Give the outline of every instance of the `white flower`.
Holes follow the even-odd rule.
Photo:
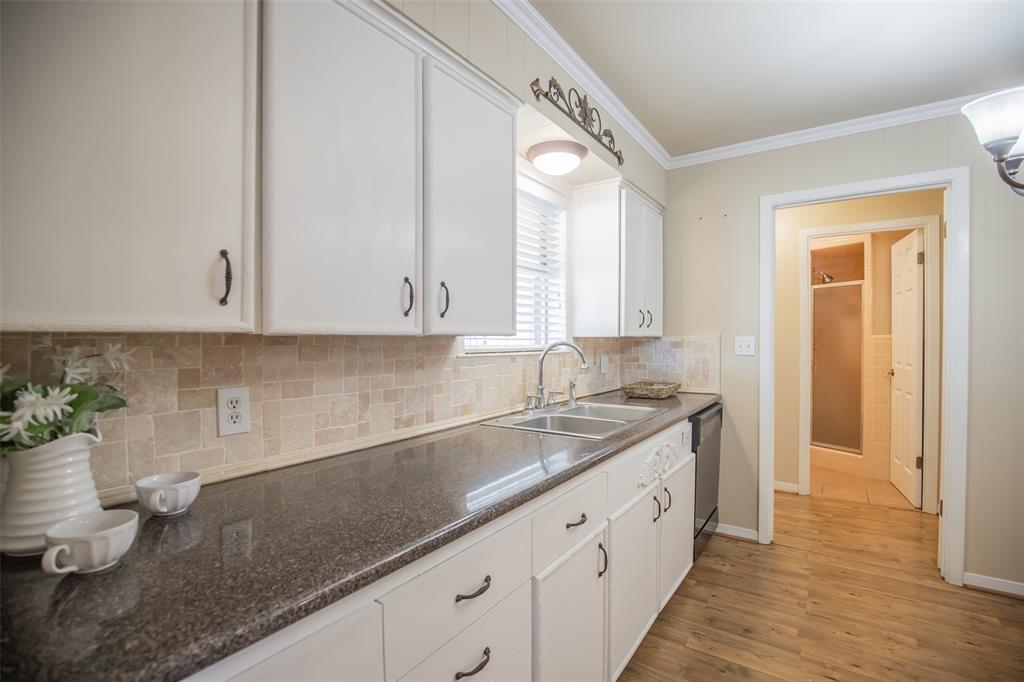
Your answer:
[[[107,349],[101,354],[106,363],[114,370],[127,370],[133,360],[132,354],[135,350],[122,349],[121,344],[108,344]]]
[[[52,358],[55,366],[61,374],[61,382],[67,384],[92,383],[97,380],[98,375],[93,356],[83,356],[81,347],[75,346],[69,350],[57,349]]]
[[[31,437],[26,430],[30,423],[28,411],[21,410],[17,410],[13,413],[7,412],[0,412],[0,440],[5,440],[14,441],[23,444],[29,444]]]
[[[26,388],[19,391],[16,396],[15,405],[16,410],[12,417],[12,424],[16,421],[22,422],[51,423],[58,421],[73,410],[69,404],[75,397],[68,388],[48,387],[45,397],[36,391],[35,387],[30,384]]]

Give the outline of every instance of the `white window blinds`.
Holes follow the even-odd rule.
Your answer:
[[[564,207],[539,194],[551,195],[551,191],[541,191],[532,180],[520,176],[517,198],[517,245],[516,336],[469,336],[464,338],[464,348],[467,352],[508,351],[543,348],[551,341],[567,339],[567,272],[566,211]]]

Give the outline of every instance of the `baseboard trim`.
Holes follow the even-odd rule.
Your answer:
[[[799,489],[798,484],[780,481],[774,481],[774,490],[778,492],[797,494],[799,493]]]
[[[965,586],[976,588],[983,590],[1016,597],[1020,598],[1024,598],[1024,582],[1019,582],[977,574],[966,572],[963,575],[963,582]]]
[[[721,535],[741,540],[757,542],[758,538],[758,534],[756,530],[740,527],[724,524],[719,524],[715,532],[716,535]]]

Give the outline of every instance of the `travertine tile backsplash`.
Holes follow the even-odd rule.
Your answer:
[[[242,334],[6,334],[0,336],[0,362],[10,364],[12,376],[40,381],[50,379],[51,364],[36,347],[45,342],[66,347],[104,348],[107,343],[120,343],[133,351],[134,362],[126,381],[128,408],[104,415],[101,421],[102,443],[93,448],[94,477],[106,503],[130,498],[132,481],[155,472],[198,469],[208,482],[374,445],[521,407],[536,381],[537,355],[460,355],[456,337],[265,336]],[[570,376],[579,375],[581,396],[614,389],[630,375],[665,370],[674,362],[684,363],[686,339],[578,339],[592,367],[581,372],[576,354],[555,352],[547,361],[546,384],[556,390],[567,386]],[[252,430],[245,434],[217,437],[215,389],[239,384],[250,388]],[[607,357],[607,370],[601,373],[601,357]],[[713,373],[717,387],[717,356]]]

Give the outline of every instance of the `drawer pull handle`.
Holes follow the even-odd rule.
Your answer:
[[[440,286],[443,290],[445,295],[445,299],[444,306],[440,314],[440,318],[445,318],[450,306],[450,292],[448,287],[444,281],[440,281]]]
[[[233,277],[229,253],[226,249],[222,249],[219,253],[225,262],[225,272],[224,277],[225,289],[224,294],[218,301],[221,306],[226,306],[228,303],[232,285]]]
[[[587,515],[585,513],[581,513],[580,521],[574,522],[566,522],[566,530],[576,527],[580,526],[586,523],[588,519]]]
[[[409,277],[404,277],[404,284],[407,284],[409,288],[409,303],[408,307],[403,312],[403,316],[408,317],[414,305],[414,288],[412,283]]]
[[[491,587],[491,576],[487,575],[484,579],[484,584],[474,592],[467,595],[457,594],[454,601],[457,603],[461,601],[473,599],[482,595]]]
[[[648,320],[646,326],[648,328],[650,327],[653,321],[653,315],[649,309],[647,312]]]
[[[653,522],[657,522],[661,518],[663,509],[661,505],[660,500],[657,496],[654,496],[654,500],[657,506],[657,515],[654,517]]]
[[[640,322],[638,326],[640,328],[644,327],[643,326],[645,321],[645,317],[644,313],[642,309],[639,310],[640,318]]]
[[[670,509],[672,505],[672,498],[670,490],[666,486],[664,489],[667,496],[667,504],[664,510],[667,513]]]
[[[491,649],[487,646],[483,651],[484,659],[473,669],[467,672],[458,671],[453,678],[456,680],[460,680],[465,677],[470,677],[480,672],[486,667],[490,660]]]
[[[603,576],[607,572],[609,565],[609,561],[608,554],[603,544],[599,542],[598,547],[602,554],[604,562],[603,563],[603,568],[600,569],[598,575],[599,578]]]

